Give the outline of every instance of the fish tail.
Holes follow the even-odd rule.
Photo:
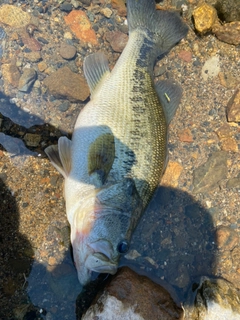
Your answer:
[[[127,16],[129,28],[129,34],[138,29],[141,32],[147,32],[148,37],[150,37],[154,44],[154,52],[155,58],[160,55],[168,51],[187,34],[188,28],[185,23],[181,20],[180,16],[175,12],[160,10],[157,11],[155,7],[155,0],[127,0],[127,8],[128,12]]]

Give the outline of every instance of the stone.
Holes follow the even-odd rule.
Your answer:
[[[41,140],[41,135],[38,134],[26,133],[24,137],[24,140],[27,146],[33,147],[37,147],[39,144]]]
[[[207,161],[207,162],[202,165],[193,171],[193,184],[194,188],[193,191],[194,193],[209,192],[213,190],[218,187],[219,182],[227,177],[227,160],[228,156],[227,152],[223,151],[217,151],[212,154]]]
[[[226,186],[228,189],[235,188],[240,188],[240,177],[237,177],[229,179]]]
[[[238,0],[218,0],[215,6],[217,10],[218,14],[218,15],[222,21],[230,22],[235,21],[240,21],[240,1]]]
[[[40,72],[44,72],[48,67],[47,63],[44,61],[42,61],[38,63],[38,69]]]
[[[39,51],[34,51],[36,52],[25,53],[25,56],[28,61],[34,62],[38,62],[42,59],[41,55]]]
[[[127,11],[125,3],[125,0],[111,0],[111,2],[113,9],[116,9],[119,16],[125,16],[127,15]]]
[[[67,59],[65,60],[70,60],[74,58],[76,54],[77,51],[75,47],[71,45],[65,44],[67,43],[62,43],[60,47],[60,51],[59,52],[62,58]]]
[[[3,64],[2,67],[2,75],[4,80],[4,84],[6,82],[10,84],[14,87],[18,87],[19,80],[21,75],[15,63],[13,62],[9,64]]]
[[[42,50],[42,46],[34,37],[29,35],[29,34],[26,30],[26,28],[22,28],[18,30],[18,34],[20,35],[22,41],[26,47],[32,51],[40,51]]]
[[[138,275],[133,271],[126,267],[120,269],[116,275],[106,287],[105,286],[104,292],[99,295],[96,301],[83,316],[82,320],[98,319],[119,320],[137,320],[162,319],[166,320],[183,319],[183,310],[177,306],[168,292],[163,288],[161,286],[154,283],[149,279],[147,277]]]
[[[190,51],[182,50],[184,51],[180,51],[178,55],[180,59],[186,62],[191,62],[192,58],[192,53]]]
[[[212,31],[220,41],[224,42],[229,44],[236,45],[236,46],[240,44],[240,21],[234,21],[236,22],[226,23],[222,25],[219,23],[215,24],[212,29]]]
[[[185,315],[184,319],[189,320],[221,320],[225,319],[230,320],[240,320],[240,291],[231,283],[223,279],[212,279],[204,276],[200,278],[199,283],[194,283],[195,289],[190,290],[188,294],[187,300],[184,304],[184,311]]]
[[[218,76],[219,76],[220,81],[221,85],[222,85],[227,88],[231,89],[236,87],[237,86],[239,82],[238,78],[234,76],[231,72],[219,72]]]
[[[227,117],[228,122],[240,122],[240,89],[237,89],[229,101],[227,105],[227,107],[226,111]]]
[[[183,169],[182,165],[177,162],[169,161],[164,174],[161,180],[161,185],[171,187],[177,187],[179,178]]]
[[[98,41],[95,32],[92,28],[91,23],[88,18],[85,12],[81,10],[72,10],[68,15],[64,17],[65,22],[70,28],[77,38],[83,42],[84,43],[89,43],[93,45],[98,45]]]
[[[20,78],[19,80],[18,89],[19,91],[26,92],[31,88],[35,81],[37,77],[37,73],[36,73],[35,69],[31,68],[25,68],[23,71],[23,73]]]
[[[217,19],[217,13],[216,9],[212,6],[205,3],[201,3],[193,12],[193,16],[196,30],[201,33],[203,34],[211,30],[213,28],[212,27]]]
[[[180,141],[185,142],[193,142],[193,137],[190,129],[189,128],[185,128],[187,129],[184,129],[178,132],[178,136]]]
[[[125,34],[119,31],[113,31],[111,32],[106,32],[106,39],[110,44],[112,48],[115,52],[121,53],[125,47],[127,43],[128,39],[128,36]]]
[[[232,132],[231,127],[227,124],[223,124],[216,132],[217,136],[218,136],[221,143],[221,149],[227,151],[238,152],[238,145],[236,141],[233,137],[234,133]]]
[[[63,67],[49,75],[44,81],[44,84],[52,95],[58,98],[65,98],[69,100],[74,102],[79,101],[85,101],[89,95],[89,89],[85,78],[78,74],[74,73],[67,67]]]
[[[16,6],[5,4],[0,6],[0,22],[4,24],[6,24],[12,27],[17,28],[23,27],[30,23],[31,16],[20,8]]]
[[[101,9],[101,11],[100,11],[105,17],[110,18],[112,14],[112,10],[106,7],[106,8]]]
[[[201,72],[201,74],[204,80],[206,81],[210,78],[216,77],[219,73],[220,71],[219,56],[214,56],[210,58],[205,62]]]
[[[239,238],[238,233],[234,230],[226,226],[219,226],[216,231],[216,243],[218,247],[218,249],[226,251],[232,251],[234,247],[236,247],[239,243]]]

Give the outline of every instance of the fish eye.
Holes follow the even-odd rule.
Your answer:
[[[121,253],[126,253],[129,249],[129,245],[128,241],[124,240],[123,240],[120,242],[119,243],[117,247],[118,252]]]

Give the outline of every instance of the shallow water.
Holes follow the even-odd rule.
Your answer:
[[[6,96],[2,108],[8,108],[12,112],[17,112],[18,124],[13,123],[10,119],[2,116],[2,130],[7,133],[0,133],[0,144],[9,152],[1,154],[1,196],[3,205],[1,207],[1,272],[2,302],[5,306],[1,308],[2,317],[8,315],[14,319],[46,319],[79,319],[83,311],[89,304],[99,288],[103,287],[106,276],[102,276],[86,288],[82,288],[78,281],[76,271],[73,263],[69,239],[69,227],[67,222],[62,194],[62,177],[52,168],[39,145],[30,149],[23,143],[24,139],[15,137],[22,131],[31,131],[33,127],[25,128],[21,125],[22,121],[16,105],[7,102]],[[169,290],[178,303],[183,301],[187,290],[193,281],[202,274],[209,275],[214,274],[215,246],[211,213],[207,211],[187,193],[173,188],[160,187],[157,191],[134,234],[129,253],[122,258],[120,264],[129,266],[139,273],[146,275]],[[38,127],[39,135],[43,132],[45,141],[51,138],[51,130],[48,138],[44,131],[47,126]],[[29,119],[34,119],[29,115]]]

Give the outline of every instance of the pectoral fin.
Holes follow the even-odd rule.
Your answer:
[[[108,67],[108,62],[105,55],[101,52],[97,52],[88,56],[84,59],[84,63],[83,67],[85,76],[91,92],[92,97],[96,91],[97,88],[99,88],[104,79],[110,74],[109,65]]]
[[[71,141],[66,137],[60,137],[58,141],[58,145],[52,145],[46,148],[45,152],[53,165],[64,177],[65,178],[67,177],[71,169]]]
[[[101,187],[104,183],[110,170],[111,170],[115,155],[115,150],[114,137],[111,133],[107,133],[99,136],[91,145],[89,150],[88,159],[88,175],[89,173],[91,183],[95,185],[97,188]]]
[[[180,86],[171,82],[172,81],[164,80],[156,83],[156,91],[158,95],[159,99],[164,110],[164,112],[166,119],[167,124],[168,126],[175,114],[180,102],[182,94],[182,90]]]

